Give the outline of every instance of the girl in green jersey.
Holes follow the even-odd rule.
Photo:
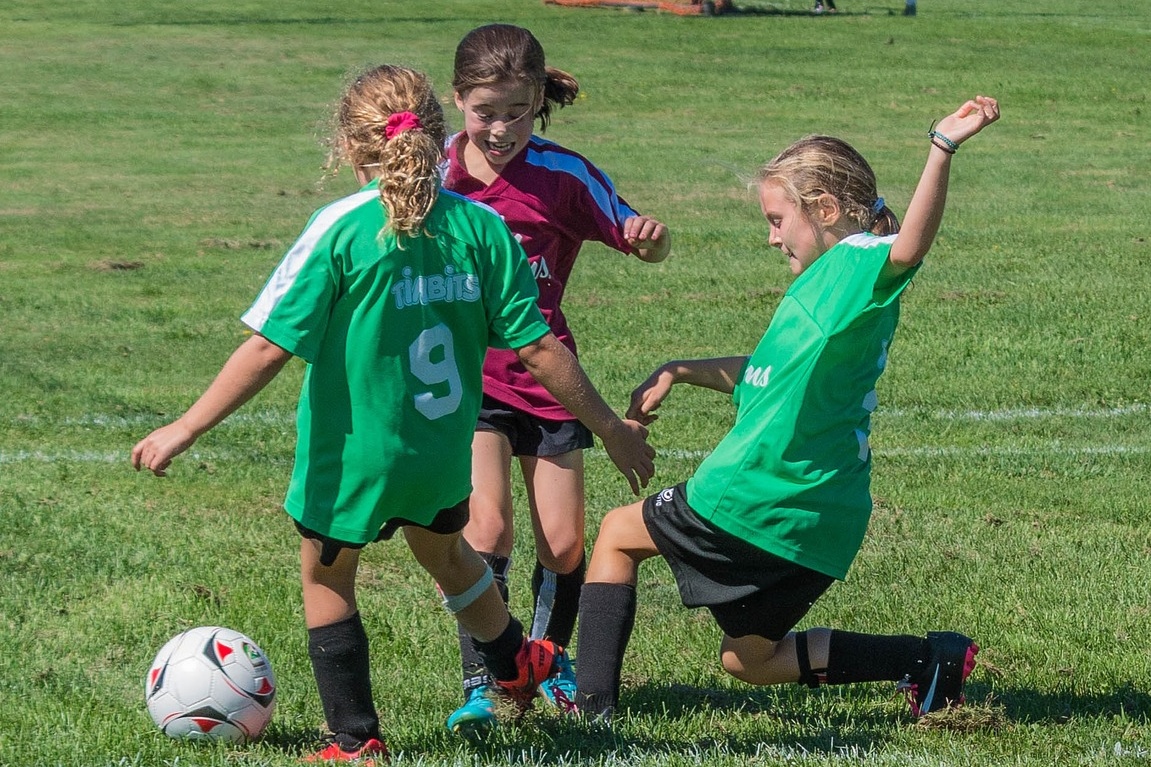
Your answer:
[[[539,683],[556,670],[557,649],[550,641],[526,641],[522,625],[508,613],[489,568],[460,535],[468,519],[472,438],[481,400],[482,361],[489,345],[515,349],[534,376],[601,438],[613,461],[635,487],[651,477],[653,454],[641,423],[621,421],[599,396],[573,356],[550,331],[536,304],[537,287],[522,249],[494,211],[440,188],[438,168],[445,139],[444,114],[424,75],[406,68],[381,65],[362,74],[347,89],[334,116],[333,165],[351,165],[361,190],[317,210],[243,319],[254,334],[235,351],[210,387],[183,416],[145,437],[131,451],[132,464],[162,477],[174,457],[261,390],[296,355],[308,362],[298,410],[296,461],[284,506],[302,536],[300,555],[308,649],[332,741],[308,761],[348,761],[386,754],[372,697],[367,635],[356,605],[355,580],[361,547],[401,530],[416,559],[438,582],[445,606],[467,628],[500,693],[521,707],[531,704]]]
[[[817,598],[837,579],[843,579],[861,544],[870,514],[870,415],[877,405],[874,386],[885,364],[898,319],[900,295],[931,246],[942,217],[951,161],[960,144],[999,118],[996,100],[980,96],[968,101],[929,132],[929,156],[901,228],[877,192],[874,174],[864,159],[846,143],[827,136],[810,136],[791,146],[764,167],[757,176],[760,207],[770,226],[769,245],[781,249],[796,276],[752,356],[670,362],[657,369],[633,394],[629,416],[648,425],[675,383],[687,383],[731,394],[738,410],[734,426],[688,481],[606,515],[595,543],[580,604],[576,708],[592,716],[608,716],[617,704],[623,655],[635,620],[637,571],[641,562],[659,554],[670,564],[686,607],[707,606],[724,634],[720,654],[725,671],[751,684],[801,683],[809,686],[883,680],[899,682],[916,716],[961,702],[963,684],[974,664],[975,642],[956,632],[931,632],[926,637],[866,635],[824,628],[792,631]]]

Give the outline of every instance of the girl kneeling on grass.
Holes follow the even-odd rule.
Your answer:
[[[333,165],[350,164],[362,189],[317,211],[242,320],[255,332],[233,354],[209,388],[182,417],[145,437],[132,449],[131,464],[162,476],[174,457],[263,388],[295,354],[308,362],[298,409],[296,462],[284,506],[300,532],[304,613],[309,635],[309,653],[332,742],[308,761],[344,761],[386,754],[372,697],[367,636],[356,606],[355,579],[361,547],[391,537],[400,527],[413,554],[441,587],[444,603],[475,640],[475,647],[502,694],[521,706],[530,703],[539,682],[554,671],[558,649],[551,642],[525,640],[522,625],[508,613],[489,568],[460,535],[468,519],[472,436],[481,402],[483,361],[488,346],[513,347],[531,373],[603,440],[608,453],[636,490],[651,477],[653,454],[641,423],[621,421],[602,400],[572,355],[551,333],[536,304],[537,290],[527,259],[508,229],[491,210],[440,189],[438,168],[446,135],[441,108],[424,75],[402,67],[382,66],[366,71],[349,86],[337,108],[332,146]]]
[[[764,167],[757,176],[760,205],[770,227],[769,244],[785,253],[795,278],[752,356],[670,362],[657,369],[633,394],[628,416],[649,425],[674,384],[687,383],[731,394],[738,410],[733,428],[687,482],[606,514],[595,543],[580,604],[576,707],[585,715],[608,718],[618,702],[622,661],[635,619],[637,570],[643,559],[662,555],[674,573],[685,607],[707,606],[724,633],[720,654],[725,671],[750,684],[802,683],[808,686],[890,680],[906,692],[915,717],[962,701],[963,683],[973,667],[977,645],[961,633],[935,631],[925,636],[877,636],[814,627],[800,633],[791,630],[835,579],[843,579],[861,544],[871,511],[869,429],[876,404],[875,384],[885,364],[899,315],[899,298],[934,241],[943,212],[951,160],[960,144],[1000,117],[996,100],[980,96],[967,102],[930,132],[931,149],[902,228],[878,195],[873,172],[864,159],[844,141],[820,135],[799,140]]]

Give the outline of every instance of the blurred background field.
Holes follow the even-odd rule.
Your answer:
[[[1147,77],[1151,5],[922,0],[916,18],[902,16],[903,0],[840,0],[837,15],[811,16],[803,3],[747,3],[743,12],[708,19],[634,10],[562,8],[533,0],[140,2],[8,0],[0,10],[0,623],[0,765],[293,765],[322,728],[299,603],[296,534],[280,507],[292,458],[299,364],[177,462],[167,480],[133,473],[126,458],[133,442],[192,403],[245,333],[238,319],[315,207],[354,188],[350,177],[323,178],[325,119],[347,76],[372,63],[396,62],[427,70],[443,95],[450,125],[461,126],[448,93],[455,42],[474,25],[503,20],[532,28],[554,64],[580,79],[581,99],[557,114],[546,135],[592,158],[633,206],[672,227],[674,255],[655,267],[588,245],[565,299],[589,374],[622,411],[632,388],[665,359],[749,353],[790,280],[745,183],[757,167],[797,137],[817,131],[847,138],[872,162],[889,205],[902,213],[923,164],[929,124],[977,92],[999,97],[1004,118],[957,155],[943,232],[908,295],[874,423],[876,509],[868,539],[847,582],[835,586],[804,623],[864,631],[964,630],[982,645],[965,716],[915,724],[888,686],[754,689],[726,677],[715,658],[719,635],[706,614],[682,610],[667,567],[654,561],[641,572],[639,622],[628,656],[622,714],[614,733],[590,732],[541,711],[479,745],[450,738],[442,721],[458,702],[454,631],[430,584],[399,542],[367,549],[360,604],[373,642],[373,678],[386,736],[400,763],[652,765],[709,764],[1145,764],[1151,757],[1151,301],[1151,166]],[[249,633],[270,656],[280,681],[279,711],[263,742],[240,749],[175,743],[155,732],[143,706],[143,676],[154,653],[176,631],[211,623]],[[684,480],[731,423],[731,404],[710,392],[677,390],[653,430],[660,486]],[[599,449],[589,454],[589,540],[601,515],[631,496]],[[526,616],[532,552],[525,536],[516,552],[516,612]]]

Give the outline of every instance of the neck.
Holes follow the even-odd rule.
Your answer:
[[[489,164],[483,152],[475,144],[468,140],[465,133],[461,138],[462,143],[460,155],[461,161],[468,174],[486,185],[492,184],[500,175],[498,171]]]

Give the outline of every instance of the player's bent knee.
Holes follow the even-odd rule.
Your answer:
[[[775,655],[776,644],[760,637],[747,637],[736,639],[725,637],[720,649],[721,663],[725,671],[732,676],[748,684],[761,685],[773,683],[769,667]]]
[[[722,666],[727,673],[737,679],[746,683],[753,684],[762,684],[758,675],[752,673],[738,653],[728,650],[721,652],[721,662]]]
[[[642,516],[637,520],[631,512],[630,507],[621,507],[612,510],[605,515],[601,523],[595,546],[603,545],[620,549],[626,548],[625,542],[634,529],[637,523],[642,525]]]

